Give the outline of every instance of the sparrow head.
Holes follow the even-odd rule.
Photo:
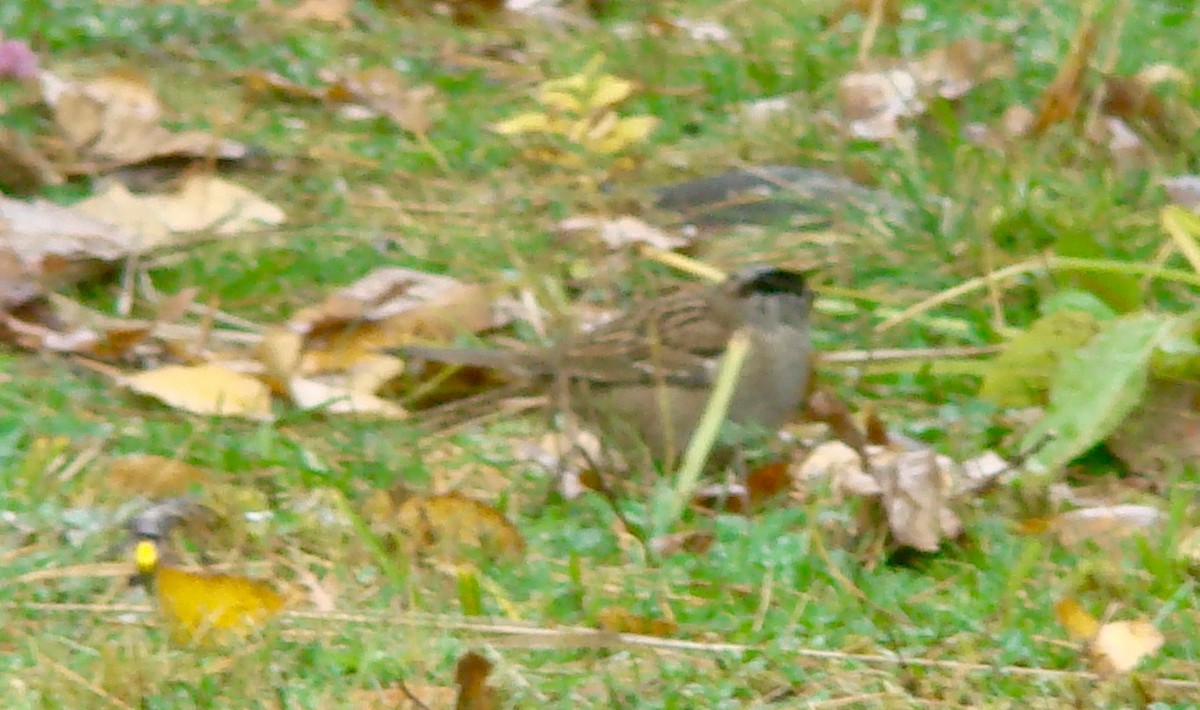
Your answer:
[[[755,265],[730,276],[729,286],[734,296],[745,305],[747,316],[769,323],[781,323],[800,328],[806,327],[814,295],[808,286],[806,275],[800,272],[763,265]]]

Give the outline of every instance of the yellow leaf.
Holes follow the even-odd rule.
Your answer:
[[[589,150],[596,153],[606,154],[620,152],[637,143],[644,141],[659,124],[659,118],[651,116],[636,116],[620,119],[607,134],[586,146]]]
[[[132,391],[155,398],[173,407],[201,415],[240,416],[256,419],[267,419],[271,413],[269,389],[260,381],[247,375],[243,375],[213,364],[192,366],[166,366],[124,377],[121,382]]]
[[[1100,622],[1081,607],[1078,601],[1072,598],[1065,598],[1055,605],[1055,614],[1059,622],[1068,632],[1071,637],[1080,640],[1089,640],[1095,637],[1100,628]]]
[[[551,119],[546,113],[534,112],[526,112],[492,125],[490,129],[501,135],[520,135],[532,133],[560,133],[559,120]]]
[[[1133,670],[1142,659],[1157,652],[1164,642],[1163,634],[1147,620],[1107,622],[1098,631],[1090,647],[1094,661],[1101,672],[1110,673],[1123,673]]]
[[[634,84],[628,80],[622,79],[610,74],[603,74],[598,77],[587,100],[587,109],[592,110],[609,107],[623,101],[631,95],[634,89]]]
[[[501,512],[490,506],[456,492],[440,495],[414,495],[401,488],[393,492],[393,499],[399,501],[388,506],[388,500],[380,495],[372,498],[364,512],[375,530],[385,534],[392,533],[413,553],[433,552],[450,557],[461,556],[467,549],[478,548],[487,556],[517,558],[524,554],[525,542],[521,534]]]
[[[584,104],[575,94],[564,91],[556,90],[547,90],[543,88],[539,93],[537,101],[545,106],[566,113],[574,114],[578,115],[584,111]]]
[[[288,383],[289,392],[294,402],[303,409],[319,409],[330,414],[346,414],[380,419],[397,420],[405,418],[409,415],[403,407],[370,393],[358,391],[313,379],[295,378]]]

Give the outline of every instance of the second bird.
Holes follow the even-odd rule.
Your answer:
[[[660,297],[635,302],[626,312],[590,331],[576,333],[547,348],[495,350],[406,346],[398,351],[407,358],[499,369],[527,379],[531,389],[552,393],[560,405],[577,415],[624,455],[642,449],[657,461],[672,463],[686,447],[708,401],[723,354],[734,332],[744,327],[750,335],[750,350],[741,371],[726,419],[733,424],[774,433],[795,413],[807,390],[811,349],[809,328],[812,294],[802,273],[768,266],[745,268],[721,284],[687,287]]]

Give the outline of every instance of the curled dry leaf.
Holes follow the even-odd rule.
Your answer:
[[[457,492],[438,495],[418,495],[399,487],[389,493],[377,493],[364,507],[364,516],[377,534],[394,540],[409,554],[431,553],[452,558],[463,557],[469,549],[478,549],[487,557],[517,559],[524,555],[525,541],[518,529],[497,509]]]
[[[354,372],[320,377],[305,378],[298,375],[303,357],[303,336],[289,328],[275,328],[266,334],[258,347],[258,352],[272,385],[276,390],[287,394],[296,405],[303,409],[320,410],[328,414],[343,414],[388,419],[402,419],[408,415],[403,407],[374,395],[374,391],[385,382],[403,372],[403,362],[396,358],[381,355],[365,358],[352,364]]]
[[[464,283],[452,278],[399,267],[389,267],[374,271],[331,295],[322,304],[300,311],[286,327],[306,337],[306,351],[301,370],[305,376],[321,372],[343,371],[361,359],[375,356],[379,350],[398,346],[414,340],[448,340],[463,332],[477,332],[503,324],[487,292],[481,285]]]
[[[1056,604],[1055,612],[1059,622],[1074,639],[1086,641],[1089,658],[1098,672],[1108,675],[1126,673],[1133,670],[1143,659],[1156,653],[1161,647],[1165,640],[1161,632],[1148,620],[1117,621],[1102,623],[1090,614],[1073,598],[1065,598]]]
[[[222,235],[232,235],[281,224],[287,219],[283,210],[242,187],[211,175],[193,174],[188,176],[176,193],[160,195],[135,195],[120,183],[112,182],[101,192],[76,204],[75,209],[94,218],[122,227],[140,237],[139,248],[148,249],[167,244],[173,234],[204,231]]]
[[[963,531],[962,522],[949,506],[954,483],[949,471],[943,468],[934,452],[927,450],[896,452],[873,461],[873,468],[883,490],[882,501],[891,532],[898,543],[924,552],[936,552],[943,539],[955,539]]]
[[[46,292],[77,282],[108,270],[112,263],[123,258],[138,241],[138,237],[130,231],[96,219],[73,209],[61,207],[43,200],[27,202],[0,196],[0,309],[10,309],[31,301]]]
[[[623,216],[613,219],[591,216],[580,216],[567,219],[559,223],[558,229],[565,233],[586,232],[595,232],[606,246],[614,250],[633,245],[645,245],[667,251],[688,247],[693,240],[682,235],[669,233],[632,216]]]
[[[797,475],[801,481],[828,476],[832,490],[843,496],[859,496],[877,500],[882,507],[893,539],[901,545],[928,552],[936,551],[943,540],[952,539],[961,534],[963,526],[952,507],[955,498],[975,493],[988,485],[1011,466],[991,451],[960,464],[927,448],[904,450],[875,446],[865,448],[871,460],[870,468],[864,467],[861,456],[845,443],[835,441],[818,445],[800,465]]]
[[[1166,515],[1161,510],[1147,505],[1125,504],[1078,509],[1061,514],[1050,520],[1050,527],[1063,545],[1074,546],[1084,542],[1094,542],[1101,545],[1109,545],[1138,534],[1144,534],[1164,522]]]
[[[455,704],[455,710],[497,710],[500,706],[500,699],[496,690],[487,684],[487,679],[492,669],[492,663],[478,653],[472,651],[463,655],[456,664],[455,681],[459,689]]]
[[[857,71],[845,75],[839,83],[837,92],[840,117],[848,134],[859,139],[879,141],[895,138],[900,134],[900,124],[903,119],[924,114],[927,98],[936,97],[952,100],[960,99],[980,83],[1012,74],[1015,63],[1009,50],[1002,45],[966,39],[930,51],[913,61],[896,62],[873,71]]]
[[[410,86],[399,72],[387,67],[377,67],[342,76],[323,71],[321,77],[326,82],[324,86],[315,88],[296,83],[276,73],[254,70],[241,75],[247,90],[258,92],[271,92],[286,98],[341,105],[349,109],[357,107],[364,117],[385,116],[402,129],[417,134],[428,133],[433,123],[431,109],[438,92],[431,86]]]
[[[242,160],[250,155],[250,149],[236,141],[217,138],[200,131],[175,132],[161,125],[163,108],[156,94],[143,75],[126,71],[107,74],[88,81],[75,82],[46,71],[39,74],[44,104],[49,106],[59,129],[81,158],[95,164],[75,167],[66,171],[74,173],[93,172],[94,168],[109,169],[169,157],[201,159]]]
[[[268,387],[258,379],[231,371],[215,364],[193,366],[170,365],[122,377],[120,383],[132,391],[158,399],[169,406],[202,415],[234,416],[266,420],[272,414]]]

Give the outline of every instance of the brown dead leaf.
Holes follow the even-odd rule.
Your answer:
[[[232,235],[284,223],[286,216],[282,209],[242,187],[211,175],[193,174],[187,177],[176,193],[161,195],[134,195],[121,183],[110,183],[105,190],[76,204],[74,208],[95,218],[125,228],[141,237],[140,249],[150,249],[169,243],[172,234],[204,231],[224,235]]]
[[[1138,534],[1144,534],[1165,520],[1165,514],[1156,508],[1144,505],[1126,504],[1077,509],[1059,515],[1052,519],[1050,526],[1064,546],[1075,546],[1085,542],[1094,542],[1103,546],[1108,546]]]
[[[568,234],[582,232],[595,233],[609,249],[615,250],[634,245],[645,245],[666,251],[684,248],[690,245],[693,240],[682,235],[669,233],[632,216],[623,216],[612,219],[593,216],[582,216],[566,219],[558,224],[558,230]]]
[[[980,83],[1012,74],[1015,63],[1010,51],[1001,44],[965,39],[930,51],[914,60],[889,63],[876,69],[851,72],[841,78],[837,90],[840,124],[851,137],[879,142],[900,136],[902,120],[923,114],[927,107],[926,99],[935,97],[958,101]]]
[[[927,552],[937,552],[943,540],[956,538],[963,530],[962,522],[949,506],[954,486],[953,477],[940,464],[937,456],[930,449],[900,452],[889,452],[873,460],[872,467],[882,488],[882,502],[893,537],[901,545]]]
[[[80,158],[90,164],[65,169],[68,174],[88,173],[170,157],[210,160],[242,160],[250,155],[250,148],[238,142],[214,137],[201,131],[176,132],[162,126],[163,108],[156,94],[144,76],[132,71],[122,71],[103,75],[89,81],[73,82],[48,72],[39,75],[43,100],[50,108],[59,129]]]
[[[705,487],[698,491],[693,500],[693,505],[699,508],[741,514],[746,514],[761,509],[766,503],[780,494],[792,488],[792,480],[788,461],[784,460],[757,467],[748,473],[744,484],[738,483],[729,485],[717,484]]]
[[[596,614],[597,625],[603,630],[615,633],[624,633],[663,637],[669,637],[676,633],[678,627],[673,621],[662,619],[653,619],[636,615],[624,607],[610,606],[602,609]]]
[[[364,507],[363,514],[376,534],[392,539],[409,554],[431,554],[452,558],[462,557],[468,549],[477,549],[490,558],[518,559],[524,554],[525,540],[517,528],[499,511],[488,505],[457,492],[438,495],[419,495],[399,486],[388,493],[374,495]]]
[[[487,684],[487,678],[493,668],[491,662],[478,653],[472,651],[463,655],[456,664],[455,681],[459,688],[454,710],[497,710],[500,706],[500,699],[496,690]]]
[[[64,179],[45,156],[33,146],[24,134],[8,128],[0,128],[0,191],[10,194],[31,194],[39,192],[44,186],[62,184]]]
[[[1200,462],[1200,385],[1174,380],[1152,379],[1139,405],[1125,417],[1106,442],[1108,448],[1133,473],[1156,478],[1174,470],[1190,468]]]
[[[247,91],[263,93],[271,92],[286,98],[344,105],[351,117],[355,116],[354,108],[358,108],[361,118],[380,116],[387,117],[403,130],[420,135],[427,133],[433,125],[432,106],[437,93],[432,86],[411,86],[399,72],[387,67],[375,67],[342,76],[322,71],[321,76],[326,85],[316,88],[296,83],[276,73],[253,70],[240,75]]]
[[[129,253],[130,246],[137,243],[137,236],[122,228],[95,219],[76,210],[58,206],[43,200],[27,202],[0,196],[0,279],[0,308],[12,308],[30,301],[44,293],[101,273]]]
[[[912,71],[923,96],[935,95],[948,100],[959,100],[980,83],[1010,76],[1015,72],[1015,59],[1010,49],[998,42],[984,42],[974,39],[963,39],[929,51],[912,65]]]
[[[1087,68],[1096,45],[1098,30],[1095,17],[1083,19],[1057,75],[1045,89],[1039,98],[1030,131],[1035,136],[1041,135],[1051,126],[1057,123],[1070,120],[1076,115],[1085,93],[1084,81]]]
[[[268,419],[272,413],[268,387],[258,379],[226,369],[215,363],[192,366],[170,365],[122,377],[120,383],[134,392],[155,398],[172,407],[201,415],[236,416],[254,419]]]
[[[212,472],[179,460],[151,454],[131,454],[114,459],[109,465],[105,481],[106,486],[124,495],[158,498],[184,495],[194,486],[205,485],[213,481]]]
[[[434,122],[429,109],[437,90],[430,86],[411,87],[396,70],[385,67],[374,67],[341,78],[344,89],[354,101],[371,110],[390,119],[403,130],[419,135],[427,134]]]
[[[287,327],[305,336],[307,349],[302,368],[306,375],[332,371],[344,371],[356,362],[381,350],[417,340],[448,340],[462,332],[477,332],[502,324],[490,297],[482,286],[460,282],[452,278],[398,267],[388,267],[374,271],[331,295],[322,304],[300,311],[289,323]]]

